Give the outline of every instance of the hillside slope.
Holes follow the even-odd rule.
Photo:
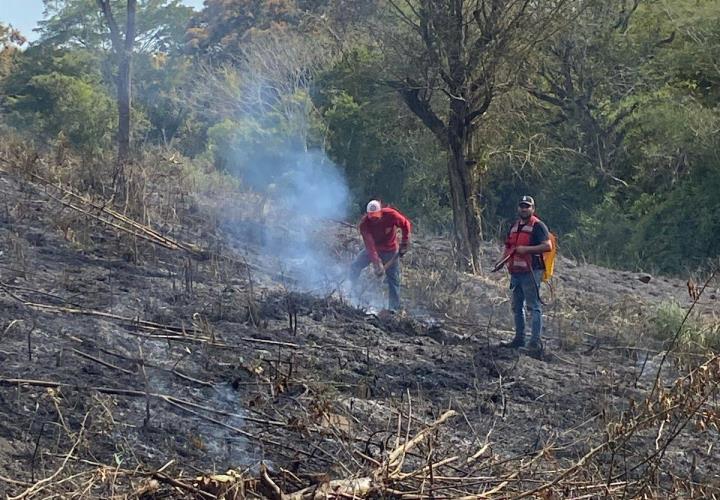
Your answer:
[[[244,495],[278,497],[273,485],[288,493],[330,479],[372,476],[387,489],[383,494],[457,497],[492,490],[500,497],[541,489],[572,497],[674,492],[694,497],[719,493],[718,430],[698,426],[698,411],[715,411],[716,381],[708,379],[701,401],[671,381],[704,358],[690,353],[679,363],[667,362],[660,381],[671,408],[628,430],[648,414],[638,410],[654,382],[662,345],[652,334],[652,313],[671,301],[690,306],[686,285],[682,281],[614,271],[561,259],[552,294],[546,292],[546,349],[542,360],[496,346],[513,335],[504,273],[473,277],[451,271],[449,245],[441,239],[418,239],[405,261],[406,314],[372,313],[349,304],[337,272],[337,285],[317,294],[303,289],[297,269],[266,252],[256,226],[213,222],[202,202],[187,211],[187,227],[166,228],[169,241],[189,241],[208,250],[197,254],[150,243],[97,220],[100,207],[81,214],[57,190],[4,171],[0,175],[0,333],[0,493],[28,498],[75,495],[94,498],[133,494],[144,498],[205,497],[219,492],[221,481],[244,488]],[[404,476],[387,468],[388,451],[429,425],[448,408],[458,412],[408,450],[402,470],[423,472]],[[344,267],[361,243],[352,227],[325,220],[332,230],[327,243]],[[698,309],[711,316],[718,303],[716,288],[706,290]],[[655,393],[646,407],[654,411],[660,407]],[[488,245],[486,269],[497,254]],[[213,476],[232,468],[238,475]]]

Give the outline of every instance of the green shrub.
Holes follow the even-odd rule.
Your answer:
[[[666,301],[656,305],[650,314],[649,321],[650,332],[656,339],[669,343],[678,334],[677,345],[694,350],[698,348],[716,350],[720,345],[720,323],[704,319],[697,313],[688,314],[688,309],[673,301]]]

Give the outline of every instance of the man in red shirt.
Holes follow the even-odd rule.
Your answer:
[[[363,269],[372,262],[376,275],[381,276],[386,273],[389,295],[389,310],[396,310],[400,309],[400,270],[399,257],[405,254],[409,247],[409,240],[412,226],[408,218],[395,209],[388,207],[382,207],[381,201],[373,200],[367,204],[367,212],[362,218],[359,224],[359,229],[366,248],[357,256],[351,266],[350,280],[354,285]],[[397,239],[397,229],[402,231],[402,238],[399,246]]]

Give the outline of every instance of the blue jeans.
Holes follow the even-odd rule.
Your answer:
[[[388,285],[389,309],[397,311],[400,307],[400,259],[398,258],[386,271],[386,281]],[[355,259],[351,266],[350,273],[350,281],[354,284],[360,276],[361,271],[371,263],[369,255],[366,250],[362,250]],[[397,253],[396,251],[383,252],[381,250],[378,254],[383,264],[391,260]]]
[[[530,342],[535,343],[540,341],[542,326],[542,306],[539,296],[539,287],[543,274],[543,270],[533,270],[534,276],[529,272],[511,274],[510,286],[512,293],[512,307],[514,315],[515,325],[515,339],[524,344],[525,332],[525,306],[531,312],[531,328],[532,332]]]

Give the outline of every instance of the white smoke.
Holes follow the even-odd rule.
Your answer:
[[[333,225],[327,220],[345,220],[350,204],[350,191],[342,171],[331,161],[320,147],[308,147],[321,142],[317,138],[317,113],[310,97],[315,76],[333,62],[334,55],[313,40],[306,40],[290,34],[280,35],[275,34],[256,39],[244,49],[240,66],[222,68],[204,82],[209,102],[226,103],[225,126],[222,132],[228,163],[223,167],[236,175],[248,189],[257,194],[263,206],[254,210],[242,223],[228,229],[235,232],[238,238],[257,245],[265,258],[273,259],[279,275],[287,277],[286,285],[294,289],[326,294],[338,290],[349,274],[349,261],[341,262],[333,248]],[[379,306],[384,300],[380,297],[372,297],[371,303]],[[363,293],[368,299],[373,294]]]
[[[317,112],[310,97],[314,77],[332,61],[332,53],[317,47],[317,42],[292,34],[271,34],[258,37],[245,47],[238,65],[220,68],[206,78],[207,95],[214,108],[223,110],[219,124],[209,131],[211,142],[223,168],[238,177],[252,200],[261,206],[242,207],[247,212],[239,220],[228,214],[226,228],[246,242],[258,246],[262,258],[274,261],[271,266],[287,278],[286,285],[296,290],[328,293],[347,276],[347,262],[342,263],[333,255],[332,226],[327,219],[343,220],[347,217],[350,194],[343,172],[329,159],[321,147],[311,145],[320,143],[321,128]]]
[[[328,220],[345,220],[349,204],[349,191],[345,178],[335,164],[320,150],[307,151],[285,151],[285,162],[265,171],[276,171],[277,175],[264,179],[265,186],[257,186],[266,196],[267,215],[263,230],[262,253],[277,260],[278,269],[287,275],[290,284],[294,289],[324,293],[331,292],[346,275],[346,264],[341,263],[333,254],[333,226]],[[259,180],[255,171],[255,181]]]

